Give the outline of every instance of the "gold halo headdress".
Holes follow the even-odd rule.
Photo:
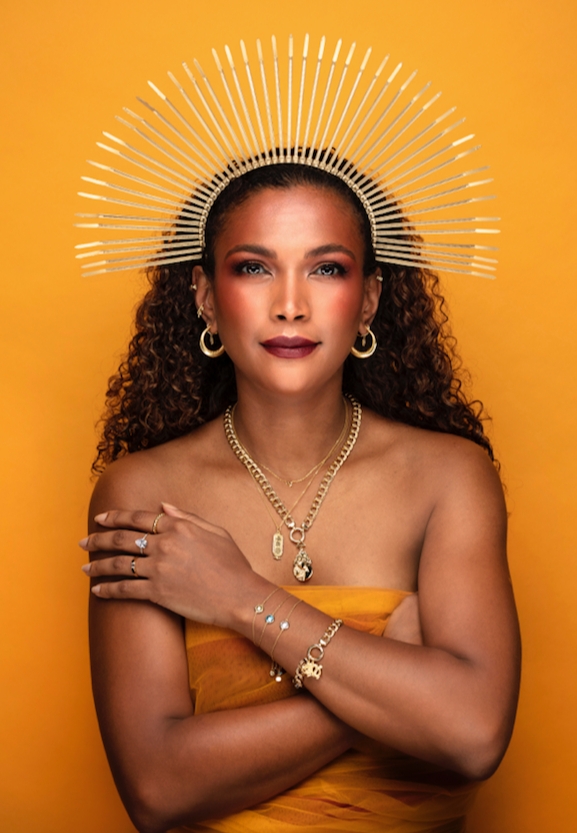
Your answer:
[[[115,157],[116,163],[88,162],[108,175],[106,180],[85,176],[81,179],[98,187],[99,193],[78,192],[83,197],[113,206],[114,213],[82,213],[78,228],[99,230],[100,240],[77,245],[86,275],[147,266],[201,260],[206,219],[217,197],[233,179],[258,167],[289,163],[316,167],[343,180],[359,198],[368,216],[377,261],[492,277],[495,269],[494,248],[473,241],[498,230],[484,224],[498,221],[496,217],[465,216],[471,204],[493,198],[475,191],[492,180],[478,177],[487,167],[462,170],[461,162],[480,147],[470,145],[473,133],[453,139],[449,136],[465,119],[447,123],[455,108],[433,115],[440,92],[427,99],[430,82],[412,94],[408,92],[417,72],[412,72],[396,89],[393,85],[403,64],[386,71],[387,55],[371,73],[368,68],[372,49],[368,49],[356,71],[353,67],[354,42],[343,59],[341,39],[328,62],[325,57],[325,37],[321,39],[316,59],[309,54],[309,35],[305,36],[301,59],[296,60],[292,35],[282,61],[274,35],[268,59],[258,39],[253,70],[244,41],[240,41],[241,59],[237,64],[229,47],[224,46],[225,61],[213,50],[216,69],[213,80],[195,59],[194,72],[184,62],[184,84],[169,71],[178,105],[149,80],[148,84],[160,100],[156,106],[138,98],[147,118],[125,107],[125,117],[119,117],[126,139],[104,132],[108,143],[98,142],[98,147]],[[221,99],[214,89],[222,85]]]

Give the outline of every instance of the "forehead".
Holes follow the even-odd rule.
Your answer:
[[[307,250],[331,243],[338,243],[363,252],[363,241],[359,219],[353,207],[333,189],[304,185],[285,188],[267,188],[257,191],[227,213],[225,221],[216,241],[216,248],[221,250],[244,243],[258,243],[274,249],[290,244],[294,248],[303,248]]]

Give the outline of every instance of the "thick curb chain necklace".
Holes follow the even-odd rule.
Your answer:
[[[237,437],[232,418],[233,405],[227,408],[223,416],[225,434],[231,448],[239,460],[247,469],[275,510],[283,520],[289,530],[290,541],[296,546],[297,552],[293,564],[293,574],[298,581],[304,582],[310,579],[313,574],[313,565],[305,547],[306,534],[310,529],[328,492],[329,488],[337,473],[348,458],[353,449],[359,434],[362,416],[361,404],[353,397],[346,394],[352,405],[352,416],[349,434],[338,456],[329,467],[320,484],[307,515],[299,527],[288,509],[256,462],[252,459]]]

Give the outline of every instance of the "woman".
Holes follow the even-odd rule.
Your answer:
[[[156,832],[181,824],[192,830],[319,831],[461,831],[475,781],[488,777],[499,763],[511,734],[518,688],[519,640],[505,553],[506,514],[501,487],[479,419],[457,384],[439,322],[442,317],[434,279],[422,270],[376,263],[368,217],[356,194],[338,178],[306,166],[285,164],[260,168],[235,179],[216,199],[206,223],[206,251],[201,264],[155,269],[152,288],[140,308],[130,354],[110,390],[113,407],[100,448],[100,463],[109,464],[94,490],[89,536],[80,544],[91,553],[91,643],[95,698],[104,741],[119,791],[138,830]],[[216,353],[219,339],[227,355],[199,363],[196,338],[204,326],[203,345]],[[365,361],[349,354],[368,352],[375,336],[379,350]],[[338,468],[323,496],[322,483],[335,460]],[[236,401],[234,410],[223,431],[222,410]]]

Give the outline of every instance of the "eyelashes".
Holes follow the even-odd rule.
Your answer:
[[[265,274],[268,272],[262,264],[256,261],[242,261],[234,265],[234,270],[235,274],[258,275]]]
[[[347,274],[348,270],[339,262],[327,262],[329,263],[324,263],[317,267],[314,274],[319,274],[325,277],[341,277]]]
[[[317,266],[311,274],[331,278],[343,277],[348,274],[348,270],[342,263],[334,261],[328,261]],[[233,270],[235,274],[241,275],[256,276],[270,274],[270,270],[265,267],[261,262],[251,260],[249,261],[241,261],[234,265]]]

